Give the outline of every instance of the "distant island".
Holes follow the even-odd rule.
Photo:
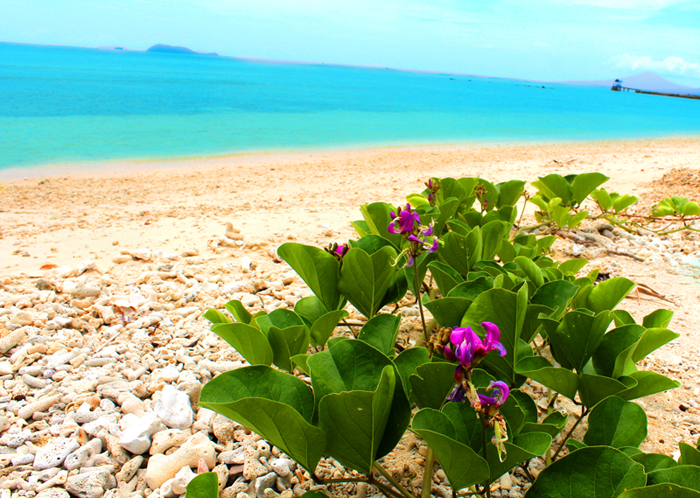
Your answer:
[[[190,49],[186,47],[178,46],[174,46],[163,44],[157,44],[150,47],[145,51],[149,52],[164,53],[186,55],[197,55],[218,56],[218,54],[214,52],[207,53],[203,52],[198,52]]]

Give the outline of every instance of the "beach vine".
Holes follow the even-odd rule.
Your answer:
[[[532,480],[527,497],[597,497],[696,496],[700,491],[700,450],[681,443],[679,462],[666,455],[644,453],[638,448],[647,436],[647,415],[634,400],[678,387],[679,382],[637,366],[646,356],[679,336],[668,328],[674,312],[660,308],[639,321],[618,306],[636,285],[624,276],[598,281],[598,269],[582,275],[587,260],[575,258],[556,262],[549,253],[561,230],[573,230],[587,219],[603,219],[627,231],[652,222],[681,224],[654,231],[667,234],[677,228],[691,230],[700,213],[698,204],[676,196],[662,201],[647,218],[627,211],[638,199],[608,192],[600,186],[608,179],[598,172],[567,176],[550,175],[532,183],[538,194],[526,195],[524,181],[514,180],[496,184],[482,178],[430,178],[424,191],[407,195],[407,204],[397,207],[379,201],[361,207],[362,219],[352,222],[358,238],[322,248],[295,243],[281,244],[277,254],[303,279],[313,294],[298,301],[294,308],[251,313],[238,301],[230,301],[223,310],[210,310],[203,316],[211,322],[211,330],[233,347],[251,365],[224,373],[204,385],[199,403],[249,428],[290,456],[319,487],[342,482],[365,482],[389,498],[426,498],[432,494],[433,471],[438,463],[452,487],[453,494],[491,497],[493,482],[518,467]],[[388,471],[380,461],[395,448],[408,430],[427,444],[420,492]],[[418,304],[421,336],[413,345],[398,339],[403,318],[398,309]],[[218,496],[216,475],[205,472],[188,485],[188,497]],[[317,467],[322,457],[332,457],[348,471],[340,479],[319,477]],[[522,227],[523,211],[516,208],[521,199],[536,206],[537,227]],[[357,333],[339,328],[349,315],[348,305],[365,317]],[[546,408],[538,404],[523,386],[537,382],[548,392]],[[554,407],[564,397],[581,409],[575,420]],[[534,480],[528,466],[537,458],[547,465]],[[588,425],[583,437],[573,438],[583,421]],[[593,216],[583,208],[585,202],[601,211]],[[308,497],[325,495],[321,488],[307,492]]]

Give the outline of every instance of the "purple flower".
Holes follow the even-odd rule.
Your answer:
[[[500,332],[497,326],[490,322],[482,322],[482,326],[486,331],[486,338],[484,342],[470,327],[457,327],[453,329],[450,338],[450,342],[454,345],[454,349],[448,345],[444,349],[445,358],[448,362],[457,360],[462,368],[468,369],[483,358],[485,355],[494,350],[498,350],[501,356],[505,356],[506,352],[505,347],[500,342]]]
[[[339,256],[342,258],[344,255],[348,250],[349,249],[346,244],[341,244],[339,245],[338,245],[334,252]]]
[[[452,392],[447,396],[447,400],[451,402],[461,402],[465,399],[466,390],[461,382],[452,390]]]
[[[411,210],[410,204],[407,204],[405,209],[401,209],[397,217],[395,212],[391,211],[392,220],[387,229],[390,233],[399,235],[408,234],[412,234],[417,226],[420,226],[420,215],[416,212]]]
[[[487,395],[478,394],[479,400],[483,408],[488,411],[491,407],[497,409],[505,403],[509,395],[510,390],[507,384],[502,381],[492,381],[487,389],[487,390],[493,390],[493,397],[485,396]]]

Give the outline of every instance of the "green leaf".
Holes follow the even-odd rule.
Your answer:
[[[686,217],[689,216],[696,216],[700,215],[700,207],[697,202],[689,202],[684,205],[682,213],[682,216]]]
[[[652,485],[664,483],[671,483],[697,491],[700,491],[700,467],[692,465],[679,465],[674,467],[655,471],[648,474],[648,484]]]
[[[186,487],[186,493],[185,498],[219,498],[219,490],[218,475],[213,472],[207,472],[198,475],[191,480]]]
[[[632,281],[623,277],[615,277],[600,283],[594,287],[589,294],[585,307],[590,310],[599,313],[602,311],[611,311],[631,292],[635,285]]]
[[[577,175],[576,176],[571,185],[572,198],[576,205],[580,205],[593,191],[601,185],[609,180],[609,177],[597,172],[593,172],[591,173],[585,173]]]
[[[510,181],[499,183],[497,187],[499,191],[498,207],[509,206],[515,205],[520,198],[525,186],[525,182],[520,180],[510,180]]]
[[[640,200],[637,197],[628,195],[622,195],[615,198],[613,203],[615,212],[618,213],[622,212]]]
[[[453,288],[450,292],[447,297],[460,298],[464,298],[472,301],[482,293],[492,288],[493,286],[493,280],[485,277],[479,277],[478,279],[463,282]]]
[[[673,316],[674,312],[669,310],[663,309],[658,309],[643,318],[643,326],[647,328],[667,328]]]
[[[221,323],[212,325],[211,330],[223,339],[237,351],[247,361],[252,365],[264,365],[269,366],[273,361],[273,352],[269,342],[265,334],[255,327],[241,323]]]
[[[641,336],[631,357],[633,362],[639,362],[652,352],[671,341],[679,337],[680,335],[665,328],[648,328]]]
[[[294,312],[290,310],[282,308],[278,308],[269,314],[261,314],[260,316],[256,316],[255,323],[266,336],[269,335],[269,331],[273,326],[279,328],[285,328],[295,326],[305,326],[304,320]]]
[[[401,378],[405,390],[406,398],[410,400],[412,399],[412,391],[409,379],[410,376],[416,373],[417,367],[430,361],[430,353],[425,347],[415,347],[402,351],[399,355],[395,357],[393,361]]]
[[[570,259],[563,262],[559,265],[559,269],[566,275],[571,276],[575,275],[589,262],[584,259]]]
[[[467,237],[459,234],[453,231],[444,235],[442,239],[442,244],[440,248],[437,252],[439,259],[463,276],[466,276],[470,269],[469,262],[469,256],[467,248]]]
[[[632,489],[620,495],[620,498],[700,498],[700,492],[674,484],[664,483],[645,487]]]
[[[356,241],[349,241],[350,248],[358,248],[362,249],[370,255],[385,246],[389,246],[393,247],[392,243],[388,240],[380,235],[370,234],[362,237]]]
[[[378,310],[396,272],[396,268],[392,266],[396,253],[391,247],[384,247],[370,256],[361,249],[350,249],[344,257],[338,288],[347,299],[365,316],[369,318],[373,317]]]
[[[338,325],[338,323],[350,314],[344,310],[336,310],[325,314],[316,320],[310,328],[310,343],[317,347],[323,347],[331,336]]]
[[[308,359],[310,356],[310,354],[297,354],[299,355],[291,356],[291,360],[296,366],[298,368],[308,376],[310,375],[310,369],[308,365]]]
[[[573,368],[580,373],[598,348],[612,319],[611,313],[605,311],[593,316],[581,311],[573,311],[566,314],[556,329],[549,331],[549,337],[551,342],[553,357],[565,368]]]
[[[579,394],[581,401],[587,408],[591,408],[604,399],[609,396],[618,394],[627,389],[626,385],[617,380],[602,376],[589,374],[579,374]]]
[[[447,199],[440,203],[439,207],[440,213],[435,219],[433,227],[434,229],[434,235],[439,237],[443,234],[444,228],[448,220],[450,220],[454,215],[460,204],[460,200],[454,197]]]
[[[645,486],[646,482],[645,468],[617,449],[606,447],[586,447],[578,450],[555,462],[541,472],[533,485],[527,493],[527,498],[614,498],[620,495],[626,490]]]
[[[551,174],[544,177],[539,177],[539,180],[531,183],[547,201],[559,197],[564,205],[570,205],[572,195],[571,191],[571,187],[568,181],[560,175],[556,174]]]
[[[315,296],[309,296],[301,299],[295,304],[294,311],[298,316],[302,318],[309,327],[314,323],[322,316],[328,312],[328,311],[319,298]]]
[[[308,360],[310,368],[315,399],[317,404],[329,394],[359,391],[374,392],[379,384],[383,369],[387,366],[395,366],[390,359],[373,347],[363,341],[348,339],[335,342],[329,340],[329,349],[312,355]],[[391,451],[403,435],[410,420],[410,406],[399,376],[397,375],[390,416],[385,428],[383,438],[378,443],[379,452],[376,458],[380,458]]]
[[[453,423],[448,416],[441,412],[431,408],[424,408],[415,415],[412,425],[412,430],[427,442],[433,450],[453,489],[461,489],[485,481],[489,476],[489,467],[485,459],[481,457],[469,446],[467,441],[457,439],[457,432]]]
[[[429,202],[423,195],[414,193],[407,196],[407,201],[414,209],[420,206],[429,205]]]
[[[679,447],[681,455],[678,461],[678,465],[691,465],[700,467],[700,450],[692,446],[682,442],[679,442]]]
[[[376,202],[370,204],[361,206],[360,210],[368,227],[373,234],[380,236],[390,241],[395,248],[399,251],[404,243],[404,238],[400,235],[390,233],[387,228],[392,221],[391,213],[395,208],[386,203],[380,202]]]
[[[393,366],[388,365],[383,368],[376,389],[372,391],[354,390],[323,396],[319,406],[319,425],[327,436],[327,442],[326,453],[338,460],[341,464],[367,474],[371,472],[374,461],[378,458],[379,446],[390,416],[394,392],[397,385]]]
[[[218,310],[214,309],[210,309],[201,315],[202,317],[208,320],[211,324],[229,323],[233,323],[231,319],[226,316],[225,314]]]
[[[328,310],[336,310],[342,301],[342,297],[337,289],[340,276],[340,265],[336,258],[327,252],[321,249],[296,243],[285,243],[278,248],[278,255],[290,265],[309,287],[313,293],[317,296]]]
[[[605,189],[601,187],[601,189],[596,190],[589,195],[599,204],[599,205],[604,211],[608,211],[612,209],[613,205],[613,201],[611,197]]]
[[[517,256],[514,261],[521,268],[527,278],[538,288],[544,285],[544,280],[541,269],[531,260],[527,258],[522,256]]]
[[[202,388],[199,405],[217,412],[245,426],[279,448],[305,468],[308,472],[313,473],[326,445],[326,438],[322,430],[312,425],[311,421],[314,409],[314,399],[311,390],[305,383],[295,376],[277,371],[265,366],[252,366],[241,368],[221,374],[210,381]]]
[[[431,407],[430,408],[440,409],[445,402],[446,398],[455,386],[454,376],[455,368],[454,364],[443,362],[433,362],[422,364],[416,368],[416,373],[410,376],[409,381],[411,385],[413,395],[419,408]]]
[[[616,393],[620,397],[627,400],[632,400],[637,399],[661,392],[679,387],[680,383],[676,381],[657,373],[649,371],[638,371],[630,374],[626,377],[638,383],[632,387]]]
[[[527,308],[526,314],[521,335],[521,339],[528,344],[532,342],[536,336],[540,331],[545,319],[554,314],[554,310],[546,306],[535,304],[529,304]]]
[[[371,345],[384,354],[389,357],[395,356],[395,345],[397,338],[401,321],[401,317],[397,315],[381,314],[374,317],[365,324],[360,331],[358,339]]]
[[[508,234],[510,230],[510,223],[502,221],[492,221],[485,224],[481,227],[481,237],[482,249],[478,257],[475,262],[479,260],[484,260],[489,261],[493,259],[498,252],[504,239]]]
[[[224,306],[235,318],[239,323],[250,324],[252,320],[252,316],[247,310],[245,306],[238,300],[232,300],[225,304]]]
[[[565,280],[556,280],[544,284],[536,291],[529,303],[542,305],[550,308],[556,311],[556,316],[566,310],[570,302],[574,298],[579,288],[572,283]]]
[[[448,176],[447,178],[439,179],[437,183],[441,186],[436,195],[438,201],[441,205],[446,200],[450,198],[457,198],[460,202],[465,200],[470,194],[465,187],[457,180]],[[473,186],[469,189],[473,191]]]
[[[368,224],[363,220],[357,220],[350,223],[359,237],[363,237],[372,234]]]
[[[552,438],[555,438],[563,429],[565,427],[568,420],[568,416],[556,411],[549,415],[540,423],[528,423],[524,424],[520,432],[522,433],[535,432],[543,432],[547,434]]]
[[[441,327],[459,327],[462,322],[464,315],[472,304],[471,300],[459,297],[445,297],[443,298],[434,300],[424,304],[438,322]]]
[[[309,329],[304,325],[298,325],[281,329],[275,326],[271,327],[268,333],[268,340],[273,352],[273,363],[281,369],[291,372],[294,368],[291,359],[292,356],[306,353],[309,345]]]
[[[436,261],[433,261],[428,264],[428,268],[435,280],[439,289],[443,296],[447,296],[451,289],[453,288],[463,281],[462,276],[448,265],[444,263]]]
[[[611,446],[617,448],[628,446],[636,448],[643,442],[647,435],[647,417],[643,409],[638,405],[615,396],[609,396],[592,409],[588,417],[588,429],[583,442],[589,446]]]
[[[624,374],[625,369],[630,361],[640,338],[645,331],[644,326],[636,325],[626,325],[612,330],[606,334],[604,336],[593,356],[593,365],[597,373],[608,377],[617,378]]]
[[[573,400],[578,389],[578,377],[568,369],[560,367],[555,367],[543,357],[539,356],[532,356],[521,360],[517,363],[516,372],[526,376],[555,391]]]
[[[643,465],[647,474],[653,471],[668,468],[674,467],[678,464],[673,458],[667,455],[650,453],[643,453],[632,456],[633,460]]]

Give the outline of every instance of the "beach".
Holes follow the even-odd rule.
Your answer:
[[[124,411],[123,389],[143,389],[138,396],[149,407],[160,397],[165,381],[189,386],[205,381],[218,371],[214,363],[240,365],[241,357],[210,332],[201,314],[211,307],[221,308],[229,299],[240,299],[252,310],[291,307],[297,298],[309,294],[303,283],[276,254],[276,248],[287,240],[324,247],[356,237],[350,223],[361,218],[359,205],[379,201],[402,204],[409,193],[422,191],[428,178],[479,176],[495,183],[512,179],[531,181],[551,173],[567,174],[598,171],[610,177],[606,190],[639,196],[642,210],[672,194],[700,200],[700,189],[693,179],[700,168],[700,137],[683,138],[503,145],[464,145],[379,148],[344,151],[277,153],[163,161],[132,161],[6,171],[0,182],[0,342],[22,327],[31,327],[42,340],[12,343],[0,361],[0,405],[7,413],[0,417],[0,432],[17,425],[17,411],[28,403],[51,397],[70,416],[58,422],[57,434],[66,434],[82,423],[74,412],[109,414],[109,404]],[[651,236],[640,245],[617,239],[608,246],[586,248],[580,256],[590,260],[583,274],[593,269],[628,278],[653,290],[657,296],[637,291],[621,304],[638,320],[659,307],[675,312],[670,328],[682,336],[649,356],[641,366],[681,381],[681,388],[640,400],[649,418],[649,436],[640,448],[671,455],[682,440],[691,444],[700,421],[700,384],[696,376],[700,362],[700,289],[696,277],[700,243],[695,234],[677,234],[657,243]],[[32,376],[22,359],[43,350],[43,354],[76,353],[62,365],[65,372],[52,385],[39,378],[18,403],[13,395],[23,374]],[[118,308],[117,301],[141,295],[129,321],[120,320],[101,308]],[[242,438],[239,427],[231,424],[230,446],[221,436],[215,449],[218,460]],[[45,304],[62,302],[72,327],[52,328],[59,312],[47,312]],[[560,239],[554,245],[554,258],[572,257],[578,250],[570,240]],[[216,432],[223,422],[197,416],[192,429]],[[47,408],[29,430],[48,434],[52,411]],[[128,478],[143,490],[146,464]],[[135,458],[107,447],[112,460]],[[572,422],[580,409],[563,405]],[[152,313],[159,313],[160,326],[147,320]],[[396,468],[406,456],[392,454]],[[77,390],[70,387],[82,379],[88,381]],[[120,355],[136,352],[125,363]],[[194,347],[182,348],[195,338]],[[25,477],[17,475],[16,488]],[[531,207],[525,216],[534,220]]]

